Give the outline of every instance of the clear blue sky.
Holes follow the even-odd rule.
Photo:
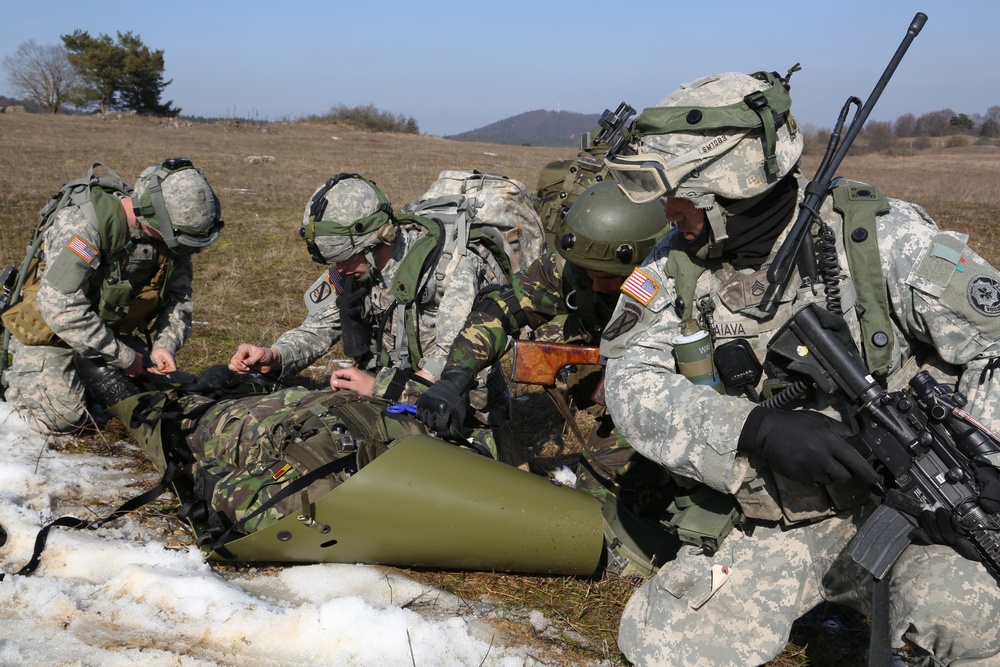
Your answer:
[[[384,110],[416,119],[423,134],[452,135],[537,108],[596,114],[625,100],[638,109],[654,104],[681,83],[719,71],[786,70],[798,61],[804,69],[792,78],[793,111],[803,124],[831,128],[844,101],[852,95],[866,100],[917,11],[929,17],[873,112],[872,120],[892,120],[904,113],[920,114],[949,107],[959,113],[981,113],[1000,103],[1000,3],[995,0],[945,1],[860,0],[775,2],[642,0],[633,2],[491,0],[487,2],[364,0],[236,2],[211,0],[85,5],[64,0],[1,1],[0,58],[13,54],[20,43],[61,44],[60,36],[81,28],[95,35],[132,31],[149,47],[164,50],[168,85],[162,97],[191,115],[277,120],[324,113],[334,106],[372,104]],[[0,93],[14,93],[0,71]]]

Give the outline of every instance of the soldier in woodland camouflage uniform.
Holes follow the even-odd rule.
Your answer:
[[[507,283],[506,275],[494,259],[469,251],[457,263],[443,254],[434,269],[443,274],[452,262],[449,276],[433,289],[424,289],[411,308],[396,307],[395,292],[406,287],[397,278],[402,261],[420,240],[425,238],[431,221],[411,214],[395,215],[385,195],[370,181],[356,174],[339,174],[315,191],[306,207],[301,232],[315,262],[332,265],[305,293],[308,314],[302,325],[281,335],[270,348],[242,344],[232,358],[229,367],[239,373],[256,371],[284,378],[300,371],[329,351],[343,336],[345,354],[355,359],[355,367],[335,370],[330,382],[334,389],[351,389],[363,395],[409,403],[441,375],[450,343],[461,329],[478,292],[487,285]],[[481,422],[496,426],[509,408],[509,395],[499,367],[478,374],[473,402]],[[374,378],[363,370],[375,370]]]
[[[255,395],[218,401],[198,394],[180,394],[175,405],[183,417],[179,431],[194,461],[189,468],[193,482],[193,498],[224,517],[224,521],[208,518],[215,528],[247,519],[240,532],[252,533],[301,508],[301,497],[295,494],[258,513],[258,509],[290,484],[312,470],[353,453],[357,457],[350,467],[313,482],[307,490],[315,501],[386,450],[392,440],[425,431],[418,422],[388,414],[384,404],[345,390],[334,392],[291,387],[266,395]],[[336,422],[346,430],[338,435]]]
[[[182,158],[174,158],[143,170],[133,191],[112,193],[96,186],[89,187],[93,209],[70,204],[57,213],[45,228],[41,249],[40,281],[27,282],[16,319],[11,311],[3,320],[15,338],[10,342],[14,360],[4,379],[10,384],[5,396],[36,430],[45,433],[70,433],[85,423],[85,390],[72,364],[73,351],[97,357],[135,377],[145,372],[164,374],[176,371],[175,354],[190,334],[192,313],[192,265],[190,256],[217,240],[222,226],[219,201],[201,170]],[[113,234],[129,242],[120,250],[112,251],[108,238]],[[17,319],[28,312],[39,314],[26,323]],[[145,341],[135,333],[145,333]]]
[[[516,336],[523,327],[536,331],[558,321],[558,335],[546,335],[549,342],[596,344],[613,311],[622,282],[669,228],[661,206],[656,202],[639,206],[631,203],[611,181],[588,187],[554,228],[557,251],[549,251],[514,275],[511,286],[494,289],[482,295],[453,344],[440,380],[418,399],[418,415],[427,425],[444,434],[463,421],[464,397],[476,374],[494,364],[507,349],[511,336]],[[601,404],[596,412],[600,423],[592,431],[590,448],[602,447],[601,460],[591,462],[611,478],[628,463],[632,450],[618,441],[606,411]],[[602,375],[590,368],[589,377],[570,384],[577,406],[594,406],[592,396]]]
[[[864,503],[875,471],[842,437],[847,406],[804,400],[800,410],[777,410],[690,380],[676,370],[672,342],[691,322],[711,330],[716,347],[734,339],[745,339],[761,360],[776,329],[805,304],[824,301],[824,290],[807,284],[767,301],[765,273],[796,212],[805,183],[797,168],[803,140],[790,110],[786,82],[773,74],[747,75],[727,73],[688,83],[636,118],[631,139],[634,155],[608,155],[607,163],[623,190],[636,202],[666,197],[667,217],[677,225],[625,284],[614,318],[603,334],[602,352],[607,358],[606,397],[617,427],[638,451],[663,465],[677,477],[735,496],[755,529],[732,532],[712,558],[687,549],[636,592],[624,610],[619,637],[620,650],[636,665],[760,665],[777,655],[786,644],[793,621],[825,599],[869,612],[871,578],[843,552],[870,507]],[[966,246],[966,236],[940,231],[920,206],[889,199],[874,220],[877,244],[875,279],[887,291],[891,332],[873,341],[886,352],[885,377],[890,391],[906,383],[921,366],[969,396],[967,410],[994,432],[999,425],[1000,375],[991,371],[1000,356],[1000,274]],[[981,564],[961,557],[952,547],[932,543],[926,533],[904,551],[891,573],[891,640],[896,647],[906,642],[945,664],[998,665],[1000,589]],[[849,264],[847,246],[864,243],[865,234],[843,235],[844,217],[834,209],[837,193],[818,213],[833,231],[840,278],[841,305],[853,339],[862,342],[857,295],[863,291],[858,265]],[[866,491],[854,505],[834,501],[850,482]],[[867,186],[852,188],[860,198],[875,197]],[[979,285],[994,287],[988,295],[971,289]]]

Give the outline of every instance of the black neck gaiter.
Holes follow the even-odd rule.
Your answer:
[[[765,198],[747,210],[729,217],[726,224],[728,237],[723,246],[722,259],[739,269],[748,268],[759,269],[770,255],[775,241],[790,221],[796,205],[798,186],[794,173],[788,175],[776,184]],[[726,200],[718,200],[725,209],[727,205]]]

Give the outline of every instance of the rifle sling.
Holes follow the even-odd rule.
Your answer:
[[[546,386],[545,389],[551,398],[578,440],[584,453],[583,463],[597,478],[603,485],[612,487],[617,485],[614,482],[616,475],[615,471],[609,469],[601,463],[595,452],[591,449],[579,428],[575,418],[563,394],[555,386]]]

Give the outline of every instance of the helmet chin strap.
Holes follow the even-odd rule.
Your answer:
[[[364,250],[364,255],[369,267],[369,272],[373,280],[382,283],[381,269],[376,262],[373,251],[373,248],[369,247]]]
[[[703,209],[709,224],[710,230],[708,242],[706,246],[708,258],[716,258],[721,256],[724,243],[728,236],[726,230],[726,213],[716,201],[708,209]]]

